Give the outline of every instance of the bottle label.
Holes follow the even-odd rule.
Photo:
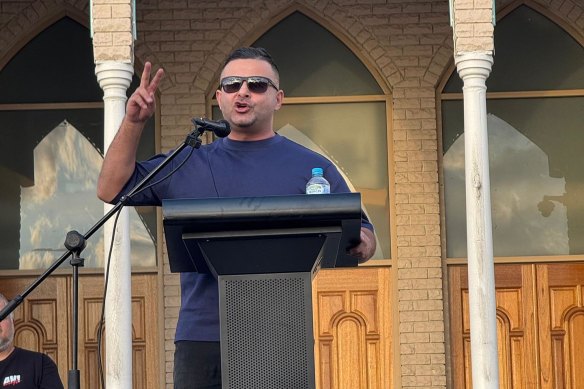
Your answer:
[[[319,184],[311,184],[306,187],[306,194],[325,194],[330,193],[330,189],[326,190],[328,189],[325,185]]]

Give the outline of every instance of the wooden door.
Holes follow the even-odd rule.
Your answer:
[[[570,263],[549,264],[500,264],[495,266],[498,347],[500,388],[510,388],[575,389],[584,388],[584,369],[577,368],[584,345],[584,264]],[[468,294],[467,266],[453,266],[449,268],[452,360],[453,382],[455,388],[472,388]]]
[[[67,387],[67,375],[72,365],[71,349],[72,345],[71,310],[72,292],[72,280],[70,275],[56,275],[48,278],[24,300],[20,307],[15,310],[15,345],[29,349],[45,352],[56,361],[63,384]],[[159,352],[157,274],[143,274],[132,276],[133,366],[133,388],[159,389]],[[80,383],[83,388],[100,388],[97,365],[97,331],[102,307],[103,285],[103,275],[80,275],[79,296],[78,368],[80,372]],[[20,293],[33,282],[36,277],[2,277],[0,281],[0,291],[9,299]]]
[[[354,269],[343,269],[321,270],[313,283],[313,295],[315,346],[316,373],[317,389],[387,389],[391,387],[392,377],[390,283],[390,268],[363,267]]]

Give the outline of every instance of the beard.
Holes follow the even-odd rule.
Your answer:
[[[0,339],[0,352],[4,352],[5,351],[12,345],[14,338],[14,329],[12,329],[7,332],[7,334],[1,336]]]

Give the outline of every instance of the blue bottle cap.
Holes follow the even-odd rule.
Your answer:
[[[316,168],[312,168],[312,174],[313,176],[318,175],[322,176],[323,174],[323,169],[319,167],[314,167]]]

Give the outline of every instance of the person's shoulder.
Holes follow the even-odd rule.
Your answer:
[[[29,360],[39,359],[39,360],[45,357],[49,358],[46,354],[36,351],[26,349],[18,347],[15,347],[14,351],[15,355],[21,358]]]

